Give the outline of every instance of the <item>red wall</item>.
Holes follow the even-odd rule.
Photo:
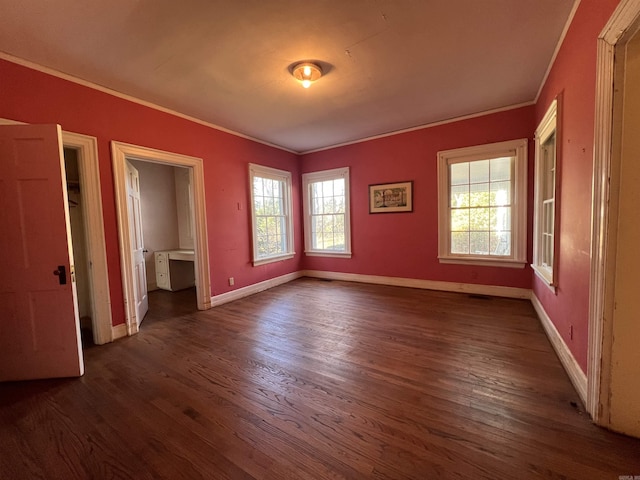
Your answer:
[[[559,248],[557,270],[558,287],[556,295],[534,276],[533,290],[581,367],[586,373],[587,363],[590,261],[591,214],[595,100],[596,64],[596,47],[597,37],[619,2],[618,0],[582,0],[536,105],[536,124],[541,120],[552,100],[562,92],[562,145],[560,200]],[[573,325],[573,340],[569,337]]]
[[[248,180],[248,163],[255,163],[291,171],[293,178],[294,218],[300,217],[299,186],[299,161],[296,155],[248,140],[86,87],[5,61],[0,61],[0,117],[30,123],[59,123],[64,130],[97,137],[98,145],[110,289],[114,326],[124,322],[124,309],[118,243],[114,192],[109,142],[114,140],[202,158],[204,165],[207,217],[212,291],[213,295],[299,270],[300,253],[294,259],[256,267],[251,266],[251,239]],[[302,232],[299,224],[295,227],[296,252],[302,252]],[[227,279],[232,275],[235,279],[235,287],[229,287]]]
[[[301,262],[305,269],[442,281],[531,288],[531,269],[527,266],[523,269],[443,264],[438,262],[437,181],[437,151],[522,138],[530,139],[529,171],[533,171],[533,157],[534,107],[530,106],[448,124],[423,129],[305,155],[302,158],[302,173],[348,166],[350,170],[352,243],[352,259],[315,257],[305,257]],[[368,214],[368,185],[413,180],[413,213]],[[529,252],[531,243],[529,231]]]
[[[111,298],[115,325],[124,322],[124,316],[109,141],[115,140],[204,158],[204,163],[213,295],[228,292],[227,277],[235,276],[236,288],[302,269],[306,269],[466,283],[532,288],[584,371],[587,363],[592,161],[595,88],[596,39],[619,0],[582,0],[574,19],[536,105],[309,154],[300,157],[48,75],[0,60],[0,116],[30,123],[59,123],[66,130],[98,137]],[[537,279],[528,266],[522,269],[440,264],[437,259],[437,202],[436,151],[526,137],[530,139],[528,247],[530,261],[531,251],[533,146],[532,134],[553,98],[562,93],[563,140],[561,165],[558,288],[555,295]],[[303,257],[300,200],[300,173],[343,167],[351,168],[352,236],[352,259]],[[251,239],[247,166],[249,161],[293,172],[296,251],[295,259],[255,268],[251,266]],[[368,184],[414,180],[414,209],[413,213],[369,215],[368,210]],[[573,339],[569,338],[569,326],[573,326]]]

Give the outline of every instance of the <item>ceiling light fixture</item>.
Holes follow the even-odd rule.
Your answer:
[[[320,66],[314,63],[308,62],[302,62],[295,65],[292,70],[292,74],[297,80],[301,82],[304,88],[309,88],[310,85],[317,80],[322,76],[322,71]]]

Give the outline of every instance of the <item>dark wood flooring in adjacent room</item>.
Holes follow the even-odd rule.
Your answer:
[[[205,312],[196,312],[194,292],[153,292],[150,311],[138,335],[85,351],[86,373],[83,378],[0,384],[0,479],[180,479],[536,479],[616,479],[622,475],[640,475],[640,441],[609,432],[592,425],[549,343],[528,301],[473,298],[466,295],[381,286],[302,279]]]

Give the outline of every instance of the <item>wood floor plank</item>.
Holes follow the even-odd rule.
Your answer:
[[[80,379],[0,384],[0,478],[76,478],[337,479],[616,479],[622,475],[640,475],[640,441],[595,427],[586,415],[529,302],[405,288],[303,279],[201,313],[195,310],[195,291],[150,293],[150,311],[138,335],[85,351],[86,375]]]

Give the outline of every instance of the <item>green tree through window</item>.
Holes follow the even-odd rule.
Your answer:
[[[511,213],[512,203],[511,186],[512,156],[491,159],[450,164],[451,252],[455,254],[465,254],[511,256]]]
[[[307,255],[313,255],[351,257],[351,248],[349,223],[349,168],[344,168],[302,174],[305,195],[303,199],[305,239],[305,251]]]
[[[343,251],[345,247],[345,185],[344,178],[340,178],[311,184],[312,191],[311,232],[313,249]]]
[[[253,185],[254,193],[254,206],[256,226],[257,231],[256,236],[258,252],[258,256],[262,257],[286,253],[286,230],[285,226],[286,218],[284,211],[284,201],[282,181],[259,177],[255,176]]]
[[[254,240],[254,264],[281,259],[288,256],[293,256],[293,249],[291,215],[291,174],[287,172],[257,165],[250,165],[253,234]]]
[[[520,268],[526,266],[527,254],[527,139],[517,139],[488,144],[438,151],[438,258],[440,263],[451,263]]]

